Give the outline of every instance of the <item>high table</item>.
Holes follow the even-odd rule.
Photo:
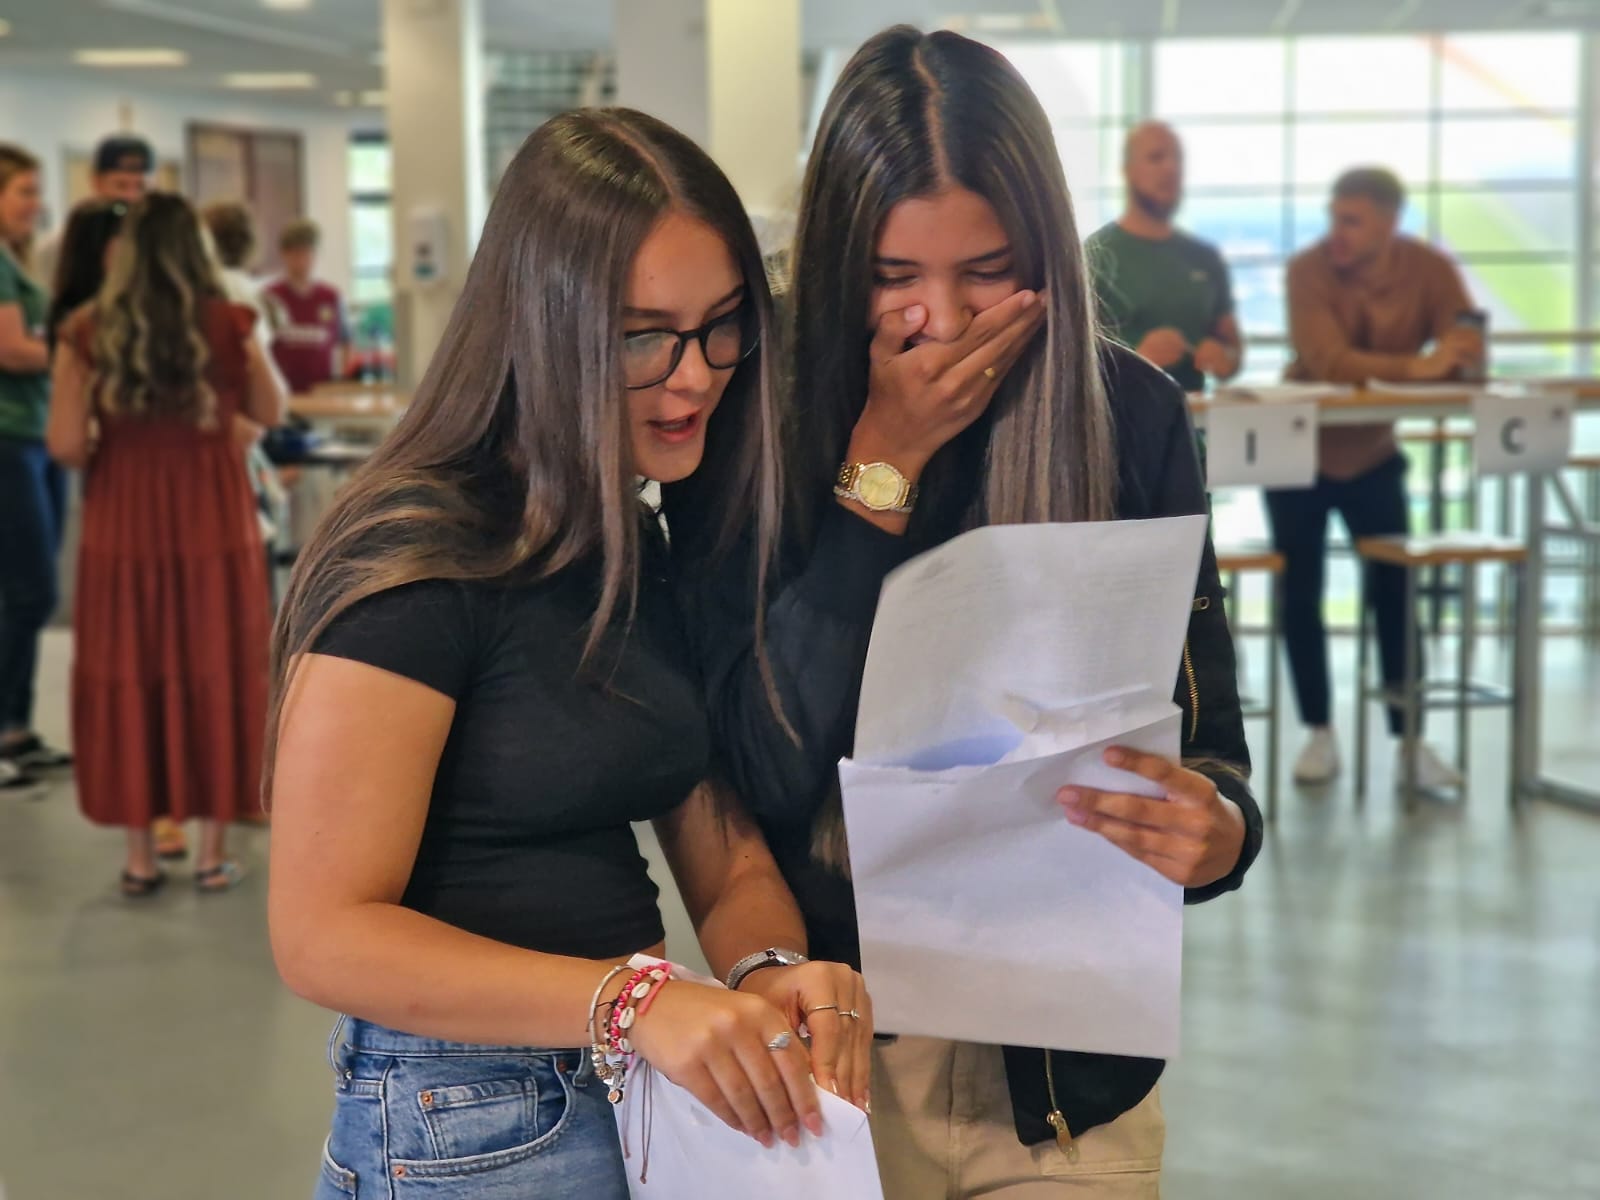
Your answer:
[[[311,393],[292,396],[289,402],[290,414],[318,427],[358,428],[380,436],[392,428],[407,407],[410,397],[388,385],[328,384],[320,386]]]
[[[1600,813],[1600,789],[1573,786],[1545,776],[1542,765],[1542,712],[1539,689],[1542,672],[1541,619],[1545,577],[1546,539],[1554,535],[1600,545],[1600,525],[1589,520],[1561,474],[1528,473],[1524,480],[1528,551],[1525,579],[1526,592],[1515,633],[1522,669],[1524,702],[1516,715],[1513,735],[1522,747],[1523,772],[1518,784],[1519,792]],[[1473,418],[1473,391],[1442,389],[1425,394],[1360,391],[1323,397],[1317,402],[1320,425],[1358,424],[1408,419],[1432,420]],[[1600,411],[1600,380],[1514,380],[1515,384],[1546,388],[1570,395],[1576,411]],[[1195,395],[1190,402],[1196,425],[1203,428],[1211,401]],[[1558,512],[1552,520],[1547,500],[1555,498]]]

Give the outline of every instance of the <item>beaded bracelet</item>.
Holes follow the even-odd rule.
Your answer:
[[[609,1087],[609,1097],[614,1104],[620,1102],[625,1078],[626,1064],[624,1060],[610,1054],[604,1037],[597,1023],[597,1019],[601,1005],[600,998],[609,982],[630,969],[623,964],[611,969],[596,988],[589,1009],[587,1024],[591,1042],[591,1060],[598,1078]],[[616,1001],[612,1001],[611,1006],[614,1013]]]
[[[611,1013],[607,1049],[628,1057],[633,1054],[633,1047],[628,1035],[639,1015],[639,1004],[670,982],[670,968],[654,966],[639,969],[626,982]]]

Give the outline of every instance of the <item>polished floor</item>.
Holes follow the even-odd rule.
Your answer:
[[[1185,1050],[1164,1085],[1170,1130],[1164,1195],[1171,1200],[1587,1200],[1600,1194],[1600,816],[1540,805],[1515,818],[1503,806],[1504,719],[1484,713],[1475,727],[1476,786],[1469,805],[1400,816],[1387,789],[1388,755],[1375,768],[1376,789],[1364,813],[1353,809],[1346,782],[1320,793],[1285,788],[1280,822],[1243,892],[1190,913],[1186,931]],[[286,994],[273,973],[264,932],[265,834],[243,831],[236,848],[257,873],[234,895],[201,898],[182,885],[138,906],[116,897],[119,836],[82,823],[68,782],[31,796],[0,800],[0,1176],[7,1200],[281,1200],[308,1196],[331,1099],[322,1052],[330,1017]],[[1545,679],[1554,767],[1600,788],[1600,651],[1553,642]],[[49,635],[42,723],[51,736],[65,736],[66,635]],[[680,957],[687,923],[674,906],[671,925]]]

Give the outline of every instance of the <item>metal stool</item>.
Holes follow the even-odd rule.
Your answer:
[[[1269,577],[1270,595],[1267,634],[1267,665],[1266,700],[1259,702],[1241,697],[1242,717],[1265,720],[1267,741],[1265,798],[1267,819],[1270,823],[1276,819],[1279,767],[1279,738],[1278,711],[1280,695],[1281,603],[1281,586],[1285,563],[1283,555],[1268,548],[1236,548],[1228,550],[1219,550],[1217,554],[1219,573],[1228,579],[1229,623],[1236,632],[1239,628],[1240,576],[1246,572],[1265,572]]]
[[[1600,543],[1590,542],[1584,552],[1583,609],[1580,622],[1582,632],[1589,637],[1600,633]],[[1583,484],[1582,499],[1584,515],[1592,521],[1600,524],[1600,454],[1573,455],[1566,464],[1570,470],[1578,473]]]
[[[1510,688],[1473,682],[1472,671],[1477,625],[1477,567],[1486,563],[1501,563],[1513,577],[1513,616],[1526,600],[1523,587],[1527,550],[1523,545],[1507,538],[1469,533],[1360,538],[1356,550],[1363,563],[1361,607],[1358,619],[1357,664],[1357,729],[1356,794],[1358,804],[1364,801],[1367,782],[1367,709],[1372,700],[1397,703],[1404,713],[1403,735],[1408,746],[1417,742],[1423,711],[1454,708],[1457,718],[1457,769],[1462,777],[1464,800],[1469,769],[1470,715],[1475,708],[1504,707],[1510,712],[1510,802],[1515,805],[1523,752],[1516,733],[1516,714],[1521,705],[1525,680],[1514,638]],[[1456,678],[1430,681],[1419,677],[1420,633],[1416,610],[1419,576],[1427,569],[1460,568],[1461,631]],[[1404,678],[1396,696],[1381,681],[1368,683],[1368,640],[1373,618],[1371,607],[1371,578],[1374,565],[1394,566],[1404,570],[1407,620]],[[1413,754],[1406,753],[1404,760],[1403,798],[1406,808],[1413,808],[1419,795]]]
[[[1397,432],[1397,440],[1404,446],[1426,447],[1428,451],[1429,486],[1428,529],[1436,534],[1449,528],[1445,510],[1450,497],[1446,494],[1444,476],[1449,467],[1452,449],[1459,449],[1468,472],[1472,467],[1475,432],[1471,429],[1451,428],[1443,418],[1425,426],[1413,427],[1402,425]],[[1447,598],[1457,598],[1456,588],[1446,581],[1441,570],[1435,569],[1429,573],[1427,581],[1419,590],[1428,602],[1427,628],[1433,636],[1438,636],[1443,626],[1444,603]],[[1465,506],[1465,528],[1476,529],[1478,521],[1479,501],[1476,481],[1469,480],[1463,498]]]

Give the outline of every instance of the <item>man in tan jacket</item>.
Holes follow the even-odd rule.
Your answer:
[[[1363,384],[1369,381],[1446,381],[1482,359],[1482,333],[1457,323],[1473,307],[1454,264],[1440,252],[1397,231],[1405,194],[1397,177],[1379,167],[1347,171],[1334,186],[1329,235],[1293,258],[1288,266],[1287,295],[1293,360],[1287,373],[1290,380]],[[1337,509],[1352,538],[1409,532],[1405,477],[1407,466],[1390,423],[1327,427],[1320,432],[1318,478],[1311,488],[1267,492],[1266,500],[1275,546],[1286,558],[1283,617],[1287,652],[1301,716],[1312,734],[1294,769],[1298,783],[1323,783],[1339,773],[1339,753],[1330,718],[1331,701],[1326,634],[1322,615],[1327,519]],[[1417,618],[1406,609],[1404,579],[1399,568],[1373,567],[1373,599],[1384,680],[1391,687],[1403,678],[1406,623]],[[1421,740],[1398,750],[1415,758],[1418,782],[1431,787],[1459,787],[1460,778]],[[1403,730],[1399,709],[1389,708],[1390,729],[1398,738]]]

